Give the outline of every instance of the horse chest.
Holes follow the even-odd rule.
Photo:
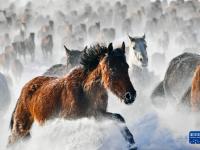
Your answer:
[[[89,103],[87,104],[89,104],[87,108],[87,113],[93,115],[97,112],[100,111],[106,111],[108,102],[108,96],[106,92],[103,92],[99,91],[98,93],[92,94],[88,97],[89,99],[88,98]]]

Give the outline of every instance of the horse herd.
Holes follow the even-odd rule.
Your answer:
[[[111,3],[111,1],[104,2],[98,0],[90,2],[75,0],[73,1],[68,1],[57,9],[58,3],[52,1],[48,3],[46,7],[37,7],[36,3],[28,2],[24,7],[17,7],[17,3],[12,3],[2,11],[5,21],[0,15],[0,47],[5,50],[0,53],[0,68],[3,73],[0,73],[0,113],[7,111],[11,101],[11,96],[9,88],[12,84],[11,78],[5,74],[12,72],[15,78],[17,85],[28,62],[33,63],[37,63],[40,51],[44,59],[53,60],[61,46],[57,45],[64,45],[65,55],[61,60],[61,64],[55,64],[48,69],[40,76],[33,79],[24,85],[22,89],[13,112],[10,123],[11,134],[8,140],[8,146],[12,146],[19,141],[30,138],[30,131],[33,123],[38,122],[41,126],[49,119],[56,118],[75,119],[85,117],[93,117],[99,120],[106,118],[115,121],[127,143],[128,149],[137,149],[134,139],[132,134],[125,124],[124,118],[119,114],[107,112],[109,90],[123,102],[128,105],[133,103],[138,97],[145,96],[156,106],[161,108],[166,107],[168,103],[173,104],[177,110],[196,112],[200,111],[200,55],[193,53],[199,45],[198,37],[200,21],[199,12],[200,8],[199,2],[194,0],[188,1],[180,0],[171,2],[167,5],[167,1],[128,0],[118,1]],[[165,60],[170,50],[174,50],[173,56],[175,56],[170,62],[163,79],[160,81],[158,76],[149,70],[149,61],[153,66],[154,71],[160,69],[165,69]],[[133,37],[127,33],[137,34],[145,32],[147,36]],[[130,45],[122,43],[121,37],[128,39]],[[121,41],[114,48],[111,42],[115,42],[120,39]],[[177,55],[177,49],[183,49],[183,54]],[[152,50],[156,48],[156,52],[147,51],[147,46]],[[88,45],[93,42],[106,44],[97,44],[90,46]],[[43,13],[43,9],[52,13]],[[149,60],[148,53],[152,54]],[[186,48],[191,48],[192,50],[184,50]],[[75,46],[78,49],[70,49]],[[150,92],[150,96],[146,93]],[[142,100],[139,103],[143,104]]]
[[[129,68],[140,67],[141,70],[148,65],[148,60],[146,47],[145,35],[142,37],[134,37],[129,36],[130,46],[126,49],[124,41],[119,48],[113,48],[112,42],[107,46],[99,44],[89,47],[85,47],[83,51],[70,50],[64,45],[67,56],[65,65],[61,64],[54,65],[41,76],[36,77],[25,84],[21,91],[21,93],[14,110],[10,122],[11,134],[9,137],[8,146],[12,145],[18,141],[30,137],[30,130],[32,125],[35,121],[42,125],[48,120],[56,117],[68,119],[75,119],[83,117],[89,117],[93,116],[97,119],[107,118],[116,121],[116,123],[122,123],[125,125],[120,130],[122,134],[127,142],[128,149],[137,149],[133,136],[125,124],[124,118],[119,114],[107,112],[108,98],[108,90],[115,94],[121,101],[128,105],[133,103],[136,98],[136,91],[129,77]],[[192,53],[184,53],[171,60],[164,78],[153,91],[151,97],[154,104],[157,104],[161,103],[166,105],[167,101],[183,106],[187,106],[192,111],[196,112],[200,110],[200,55]],[[134,59],[133,64],[129,64],[126,58],[129,60],[130,58]]]

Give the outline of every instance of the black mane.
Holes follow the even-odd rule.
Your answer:
[[[82,54],[80,63],[83,65],[85,71],[87,72],[92,70],[96,68],[99,63],[101,57],[102,57],[103,55],[104,57],[107,52],[107,47],[103,46],[101,46],[98,44],[93,46],[92,46],[84,51]]]

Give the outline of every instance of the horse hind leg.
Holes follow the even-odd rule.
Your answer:
[[[165,107],[167,102],[165,98],[165,94],[163,82],[162,80],[155,88],[152,93],[151,96],[152,104],[153,102],[154,106],[157,106],[162,108]]]
[[[13,124],[11,128],[11,135],[9,137],[8,142],[8,146],[11,145],[15,144],[16,142],[20,140],[24,140],[30,138],[30,132],[29,132],[31,127],[33,123],[33,119],[30,113],[26,111],[21,111],[20,113],[16,112],[15,113],[13,119]]]

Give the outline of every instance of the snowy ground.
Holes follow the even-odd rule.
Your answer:
[[[120,113],[125,117],[128,126],[134,136],[136,142],[139,149],[143,150],[147,149],[156,150],[173,150],[171,149],[184,150],[199,149],[200,147],[196,147],[189,144],[188,139],[188,134],[190,130],[198,130],[197,126],[192,115],[184,113],[176,112],[173,107],[169,106],[163,110],[157,109],[152,106],[149,99],[142,100],[138,96],[135,103],[130,106],[127,106],[120,102],[114,95],[110,94],[108,111]],[[32,136],[31,140],[17,145],[13,150],[38,150],[42,149],[55,150],[67,149],[83,150],[87,149],[92,150],[96,149],[101,150],[105,149],[114,150],[119,150],[126,149],[126,144],[122,136],[119,131],[119,129],[113,122],[106,120],[102,122],[98,122],[93,119],[85,118],[73,121],[63,120],[58,120],[60,119],[50,121],[42,127],[34,124],[31,132]],[[27,63],[25,67],[25,72],[23,75],[23,80],[12,89],[14,91],[12,103],[8,112],[4,112],[0,120],[1,124],[0,133],[0,149],[4,150],[6,147],[7,139],[10,132],[9,129],[9,125],[10,117],[21,88],[24,83],[34,77],[43,73],[46,69],[49,63],[42,63],[39,61],[35,63]]]
[[[193,114],[186,112],[177,112],[176,108],[170,105],[165,108],[159,109],[153,106],[149,97],[138,94],[135,102],[131,105],[127,106],[119,101],[117,97],[109,93],[109,104],[108,111],[122,114],[127,122],[127,125],[133,134],[139,150],[195,150],[200,149],[200,146],[189,144],[188,135],[191,130],[200,130],[200,123],[197,122],[197,117]],[[33,125],[31,132],[32,138],[28,141],[21,143],[10,149],[17,150],[87,150],[126,150],[126,143],[123,138],[114,122],[106,120],[102,122],[98,122],[92,118],[83,118],[81,119],[72,121],[59,119],[49,121],[45,125],[41,127],[37,123]],[[7,140],[10,133],[9,126],[11,115],[16,103],[16,101],[24,84],[31,79],[45,72],[52,64],[59,63],[60,58],[64,55],[64,51],[59,47],[55,47],[56,53],[52,59],[53,60],[46,60],[42,57],[40,49],[37,48],[36,62],[33,63],[29,62],[24,63],[25,67],[22,79],[19,83],[15,83],[11,90],[12,90],[12,102],[8,111],[6,112],[1,112],[0,117],[0,150],[5,150],[6,148]],[[167,55],[167,59],[171,60],[172,56]],[[115,41],[127,41],[122,38]],[[21,0],[21,5],[27,1]],[[160,77],[162,77],[165,72],[161,73]],[[0,0],[1,3],[5,1]],[[148,95],[152,91],[149,91]],[[148,48],[152,50],[151,47]]]

